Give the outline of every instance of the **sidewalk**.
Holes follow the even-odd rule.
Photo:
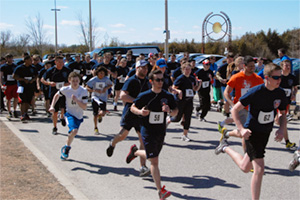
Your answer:
[[[0,120],[0,178],[0,199],[26,199],[30,200],[39,199],[74,199],[69,193],[58,181],[46,168],[24,145],[16,135]]]

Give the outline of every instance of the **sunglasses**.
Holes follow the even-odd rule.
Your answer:
[[[155,78],[157,79],[153,79],[157,82],[161,82],[159,81],[164,82],[164,78],[158,79],[160,78]]]
[[[277,80],[281,79],[281,76],[270,76],[272,79]]]

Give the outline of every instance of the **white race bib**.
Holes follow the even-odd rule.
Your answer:
[[[291,94],[291,89],[284,89],[286,95],[288,98]]]
[[[24,91],[24,87],[20,86],[18,86],[17,93],[23,93]]]
[[[23,78],[30,81],[32,78],[33,77],[25,77]]]
[[[127,77],[121,76],[119,80],[119,83],[124,83],[125,82],[125,78]]]
[[[186,89],[186,97],[193,97],[194,95],[194,93],[192,89]]]
[[[64,82],[57,82],[56,85],[56,89],[58,89],[58,90],[64,86]]]
[[[70,98],[69,100],[68,98],[69,103],[68,106],[71,107],[77,107],[77,103]]]
[[[80,70],[76,69],[74,69],[73,72],[75,72],[79,74],[80,74]]]
[[[15,80],[12,75],[7,75],[7,81],[14,81]]]
[[[164,116],[164,112],[150,112],[149,119],[149,123],[152,124],[163,124]]]
[[[95,88],[98,89],[103,90],[105,86],[105,83],[103,82],[96,82],[95,84]]]
[[[91,75],[92,74],[92,70],[86,70],[86,75]]]
[[[209,85],[209,81],[206,81],[202,82],[202,88],[207,88]]]
[[[242,96],[248,92],[250,88],[242,88],[241,91],[241,96]]]
[[[258,117],[258,122],[261,124],[266,124],[270,123],[274,121],[274,111],[268,112],[266,112],[260,111]]]

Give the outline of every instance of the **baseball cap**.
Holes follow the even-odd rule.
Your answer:
[[[203,62],[202,61],[203,65],[210,64],[209,60],[207,59],[206,58]]]
[[[163,67],[167,67],[167,63],[166,63],[165,59],[159,59],[156,63],[156,65],[160,67],[161,69]]]
[[[150,58],[154,56],[154,54],[153,53],[149,53],[148,56],[148,58]]]
[[[142,66],[146,66],[148,63],[144,60],[139,60],[141,61],[137,61],[136,66],[136,68]]]

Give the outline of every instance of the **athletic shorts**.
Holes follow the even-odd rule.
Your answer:
[[[124,84],[122,83],[117,83],[116,85],[115,83],[114,90],[121,90]]]
[[[33,88],[29,87],[23,87],[24,89],[22,93],[19,93],[19,96],[21,100],[21,103],[26,103],[31,104],[32,98],[33,100],[34,92]]]
[[[100,110],[105,111],[106,111],[106,102],[99,100],[98,99],[98,103],[96,100],[92,99],[92,103],[93,113],[94,116],[97,116],[99,112],[99,107],[100,109]]]
[[[66,112],[64,116],[65,116],[66,122],[69,128],[68,134],[69,133],[73,130],[76,129],[78,130],[80,126],[80,125],[83,121],[83,117],[82,119],[78,119],[74,116]]]
[[[57,112],[61,109],[66,109],[66,101],[65,96],[61,96],[61,98],[60,96],[54,107],[55,108],[55,112]],[[50,98],[50,103],[52,103],[53,98],[54,97]]]
[[[42,90],[44,95],[45,100],[50,100],[49,91],[49,87],[47,87],[45,88],[44,86]]]
[[[140,127],[141,125],[140,118],[135,115],[129,111],[129,108],[128,110],[124,112],[126,113],[123,112],[122,117],[120,122],[120,126],[129,131],[134,127],[136,132],[140,132]]]
[[[6,90],[4,92],[5,95],[7,100],[9,100],[13,98],[18,98],[18,94],[17,91],[18,87],[16,83],[15,85],[8,85],[6,86]]]
[[[265,150],[267,144],[269,139],[270,133],[263,133],[253,132],[250,134],[252,134],[249,138],[249,140],[245,140],[246,146],[246,152],[250,158],[250,162],[251,161],[255,159],[264,158]]]
[[[164,134],[163,136],[159,135],[148,135],[146,136],[142,135],[142,138],[144,145],[146,153],[147,159],[150,158],[154,158],[159,156],[160,152],[162,149],[164,141]],[[142,128],[143,130],[143,127]]]

